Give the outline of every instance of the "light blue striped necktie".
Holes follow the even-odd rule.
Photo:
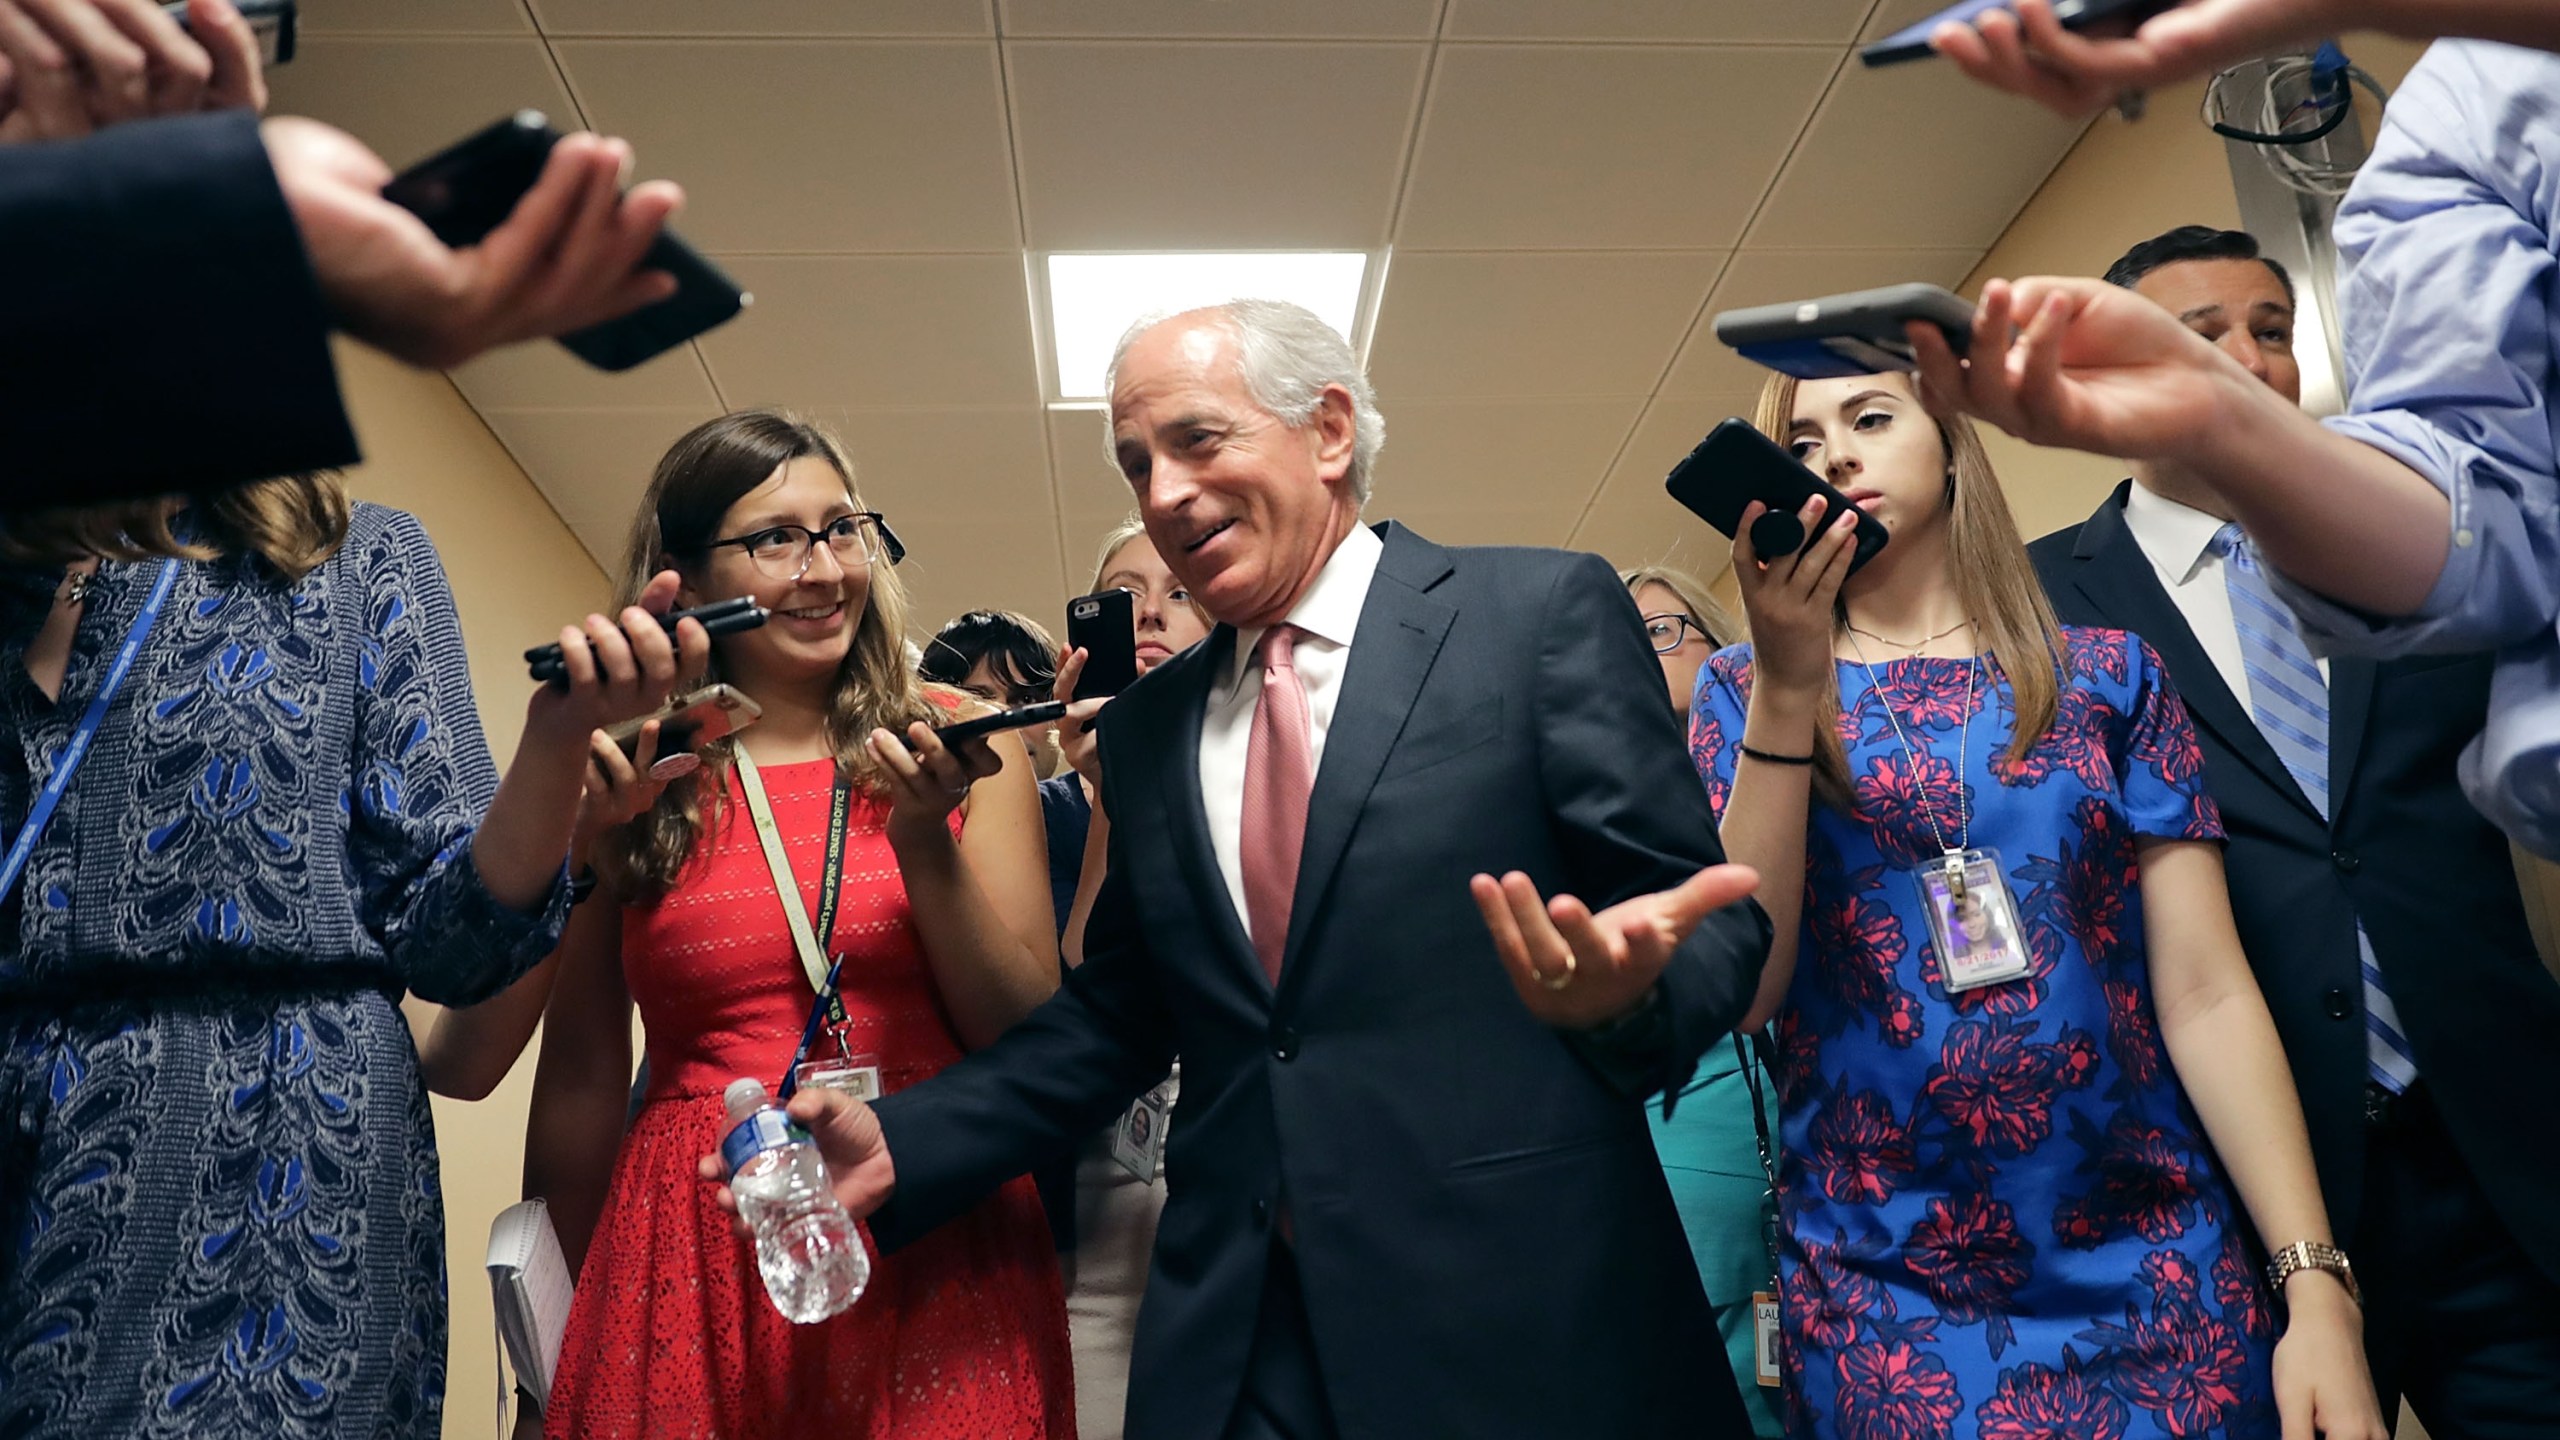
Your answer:
[[[2225,560],[2224,575],[2240,642],[2253,720],[2324,821],[2330,816],[2329,685],[2301,636],[2293,614],[2272,593],[2253,547],[2237,524],[2226,524],[2215,535],[2209,548]],[[2367,937],[2360,923],[2357,931],[2371,1078],[2397,1095],[2417,1079],[2417,1068]]]

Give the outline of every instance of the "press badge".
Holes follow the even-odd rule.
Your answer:
[[[882,1091],[879,1066],[873,1056],[838,1056],[811,1059],[800,1065],[795,1072],[797,1088],[825,1088],[839,1091],[854,1099],[868,1103],[880,1099]]]
[[[1934,948],[1939,959],[1945,989],[1952,994],[2028,976],[2032,968],[2014,902],[1997,851],[1977,849],[1950,852],[1915,871]]]
[[[1781,1384],[1778,1354],[1780,1305],[1777,1295],[1767,1292],[1755,1292],[1752,1297],[1754,1329],[1754,1355],[1757,1385],[1766,1388],[1778,1388]]]
[[[1170,1077],[1139,1097],[1115,1124],[1110,1152],[1115,1162],[1143,1183],[1151,1183],[1162,1175],[1166,1142],[1177,1082]]]

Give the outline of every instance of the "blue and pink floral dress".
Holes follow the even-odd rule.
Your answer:
[[[2273,1320],[2226,1181],[2165,1053],[2153,1008],[2138,880],[2137,839],[2220,840],[2193,726],[2151,649],[2121,631],[2067,629],[2069,665],[2055,726],[2022,762],[2006,758],[2015,718],[2009,689],[1985,659],[1963,744],[1972,661],[1928,657],[1840,667],[1841,722],[1859,813],[1816,805],[1809,834],[1806,910],[1793,986],[1776,1022],[1782,1131],[1784,1402],[1790,1435],[1863,1440],[2020,1440],[2275,1435],[2268,1362]],[[1940,852],[1920,797],[1926,794],[1953,844],[1960,812],[1970,806],[1970,845],[1998,851],[2031,955],[2028,976],[1950,995],[1911,872]],[[1692,712],[1691,751],[1720,816],[1730,795],[1751,685],[1751,650],[1722,651],[1703,672]],[[1889,704],[1918,762],[1896,739]]]

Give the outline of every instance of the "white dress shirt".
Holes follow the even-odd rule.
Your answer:
[[[2226,522],[2187,505],[2152,492],[2136,480],[2130,487],[2122,518],[2163,586],[2232,695],[2254,715],[2242,645],[2227,588],[2226,559],[2212,550],[2211,541]],[[2327,658],[2317,659],[2324,678],[2330,673]]]
[[[1311,774],[1320,774],[1327,734],[1338,702],[1349,651],[1383,550],[1382,540],[1365,525],[1354,525],[1286,619],[1302,632],[1293,650],[1293,664],[1307,697],[1311,730]],[[1262,688],[1262,669],[1250,662],[1265,629],[1238,630],[1226,674],[1218,679],[1208,698],[1198,758],[1203,804],[1214,854],[1240,922],[1248,923],[1241,855],[1242,804],[1250,731]]]

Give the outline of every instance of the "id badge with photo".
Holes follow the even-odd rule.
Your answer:
[[[1997,851],[1974,849],[1949,854],[1914,871],[1946,990],[1952,994],[2005,982],[2031,974],[2032,967],[2016,907]]]
[[[1763,1291],[1751,1296],[1754,1327],[1754,1356],[1757,1385],[1766,1388],[1778,1388],[1782,1384],[1778,1352],[1780,1308],[1778,1295]]]
[[[1143,1183],[1151,1183],[1162,1175],[1166,1142],[1173,1102],[1170,1080],[1151,1089],[1134,1102],[1114,1126],[1110,1152],[1115,1162]]]
[[[876,1057],[868,1055],[838,1054],[821,1057],[811,1057],[795,1070],[797,1088],[817,1087],[838,1090],[852,1098],[866,1103],[878,1100],[882,1094],[880,1071]]]

